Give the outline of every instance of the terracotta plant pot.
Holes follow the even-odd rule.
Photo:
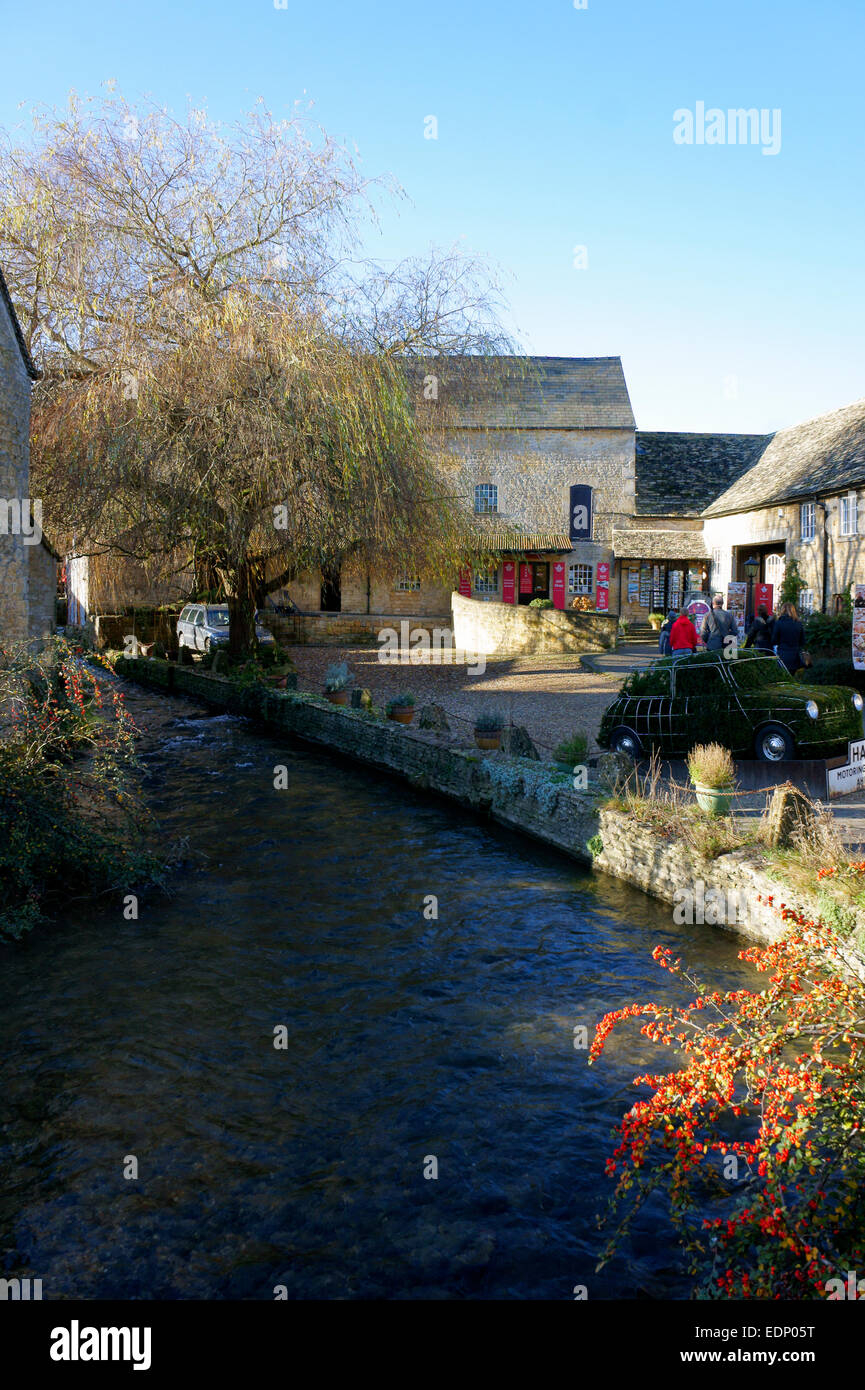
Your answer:
[[[331,691],[325,691],[325,696],[328,701],[336,705],[343,706],[347,706],[349,699],[349,691],[346,689]]]
[[[501,739],[501,733],[491,734],[481,734],[475,733],[474,737],[477,747],[483,750],[488,751],[496,750],[500,747]]]
[[[733,793],[733,788],[714,788],[695,782],[694,786],[698,805],[710,815],[721,816],[729,814]]]
[[[284,689],[286,686],[287,678],[284,674],[283,676],[270,676],[269,683],[272,687]]]
[[[394,721],[406,725],[411,723],[414,717],[415,710],[414,707],[400,707],[391,711],[388,717]]]

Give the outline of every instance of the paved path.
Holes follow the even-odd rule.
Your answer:
[[[581,658],[581,663],[584,668],[599,674],[613,676],[622,681],[632,670],[644,668],[659,657],[658,644],[628,643],[622,645],[617,651],[600,653],[584,653]]]

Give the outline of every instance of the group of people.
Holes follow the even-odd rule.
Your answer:
[[[764,605],[760,606],[748,630],[744,645],[762,651],[775,653],[792,674],[806,663],[803,652],[804,629],[793,604],[786,602],[781,605],[776,616],[770,615]],[[662,655],[668,655],[677,660],[695,653],[698,646],[697,630],[688,612],[684,609],[670,611],[660,631],[659,648]],[[699,636],[707,650],[723,650],[726,639],[737,633],[736,617],[724,608],[723,596],[716,594],[709,613],[703,619]]]

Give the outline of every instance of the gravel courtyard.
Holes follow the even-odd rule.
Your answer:
[[[473,674],[474,666],[456,665],[421,664],[389,665],[379,662],[379,648],[293,646],[289,650],[299,674],[299,690],[322,692],[325,669],[334,662],[347,661],[353,686],[369,688],[377,706],[400,692],[411,691],[419,705],[434,702],[444,707],[455,734],[471,742],[474,719],[481,711],[500,710],[506,721],[526,727],[542,758],[550,758],[557,744],[579,730],[588,735],[590,751],[596,747],[595,738],[602,714],[618,688],[621,678],[581,670],[578,656],[568,654],[486,659],[486,670]]]

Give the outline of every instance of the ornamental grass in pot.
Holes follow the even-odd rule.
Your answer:
[[[349,696],[348,686],[349,680],[349,670],[346,662],[330,664],[325,674],[324,683],[324,692],[327,699],[337,705],[344,706],[348,704]]]
[[[491,751],[500,748],[502,730],[504,726],[504,719],[498,711],[490,711],[479,715],[476,719],[474,727],[474,736],[476,745],[481,749]]]
[[[712,815],[729,815],[735,784],[735,768],[730,751],[718,743],[713,743],[706,745],[696,745],[689,754],[687,762],[689,774],[694,787],[698,804],[703,810]]]
[[[388,718],[402,724],[408,724],[412,722],[414,715],[415,697],[409,693],[400,693],[386,704],[386,713]]]

